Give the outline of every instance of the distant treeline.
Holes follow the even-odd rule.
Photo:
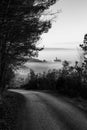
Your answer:
[[[25,85],[21,85],[20,88],[28,90],[50,90],[58,92],[60,94],[61,94],[71,97],[80,97],[87,98],[87,71],[86,67],[84,63],[79,67],[78,62],[77,63],[76,61],[74,66],[70,66],[68,62],[66,61],[64,61],[63,64],[63,68],[59,70],[50,70],[46,73],[45,71],[43,74],[35,74],[33,70],[30,70],[30,73],[28,78],[27,79],[27,83]]]

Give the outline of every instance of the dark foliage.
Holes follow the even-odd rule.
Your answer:
[[[60,94],[65,95],[71,97],[78,97],[87,98],[87,88],[86,83],[87,85],[87,79],[86,75],[87,73],[84,66],[79,67],[78,64],[78,62],[76,62],[74,66],[70,66],[68,62],[66,61],[64,61],[63,64],[63,68],[60,70],[49,70],[46,74],[45,72],[42,74],[35,74],[33,70],[31,70],[29,77],[29,79],[27,83],[24,85],[20,87],[28,90],[32,89],[33,90],[49,90],[56,91]]]
[[[57,76],[58,72],[57,74],[56,70],[49,70],[48,73],[45,73],[45,72],[42,74],[35,74],[33,70],[31,70],[29,75],[29,79],[27,83],[28,84],[26,84],[22,86],[21,87],[25,89],[29,89],[44,90],[52,90],[56,89],[56,85],[54,84],[56,84]]]
[[[15,67],[16,67],[27,60],[27,59],[23,58],[26,56],[28,56],[28,57],[37,55],[38,51],[42,50],[41,49],[36,47],[36,44],[39,39],[41,34],[48,31],[49,28],[51,28],[51,22],[50,20],[46,20],[42,21],[41,18],[42,15],[45,10],[50,9],[48,8],[56,2],[56,0],[1,0],[0,3],[0,88],[3,87],[5,87],[6,83],[6,79],[5,74],[9,71],[8,68],[12,69]]]
[[[79,68],[78,61],[77,63],[76,61],[75,66],[67,66],[67,68],[64,67],[60,76],[57,81],[57,83],[58,91],[63,94],[66,95],[73,97],[77,97],[80,96],[84,98],[87,98],[87,87],[85,86],[87,81],[87,77],[86,79],[85,74],[86,72],[85,67],[81,66]]]

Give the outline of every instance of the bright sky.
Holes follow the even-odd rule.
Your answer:
[[[56,17],[56,22],[54,22],[52,27],[47,34],[43,34],[42,39],[43,37],[42,44],[43,45],[45,45],[45,47],[64,47],[62,48],[67,47],[74,47],[79,46],[79,43],[83,42],[84,34],[86,34],[87,32],[87,0],[59,0],[56,5],[55,4],[53,8],[57,10],[59,9],[60,10],[61,8],[62,12],[60,14],[59,12],[57,19]]]

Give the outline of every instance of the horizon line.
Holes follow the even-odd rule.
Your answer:
[[[70,50],[77,49],[73,47],[74,48],[70,47],[69,48],[67,47],[68,48],[64,47],[44,47],[44,49],[59,49]]]

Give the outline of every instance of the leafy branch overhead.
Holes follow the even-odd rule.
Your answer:
[[[44,22],[40,20],[41,15],[44,11],[45,10],[49,8],[50,6],[51,5],[55,3],[55,0],[25,0],[4,0],[4,1],[2,0],[0,6],[0,30],[1,28],[0,34],[0,38],[5,45],[7,55],[8,53],[9,55],[9,57],[15,57],[21,54],[23,55],[30,54],[30,55],[33,54],[31,50],[36,50],[35,43],[40,39],[40,35],[44,32],[47,32],[50,27],[51,29],[51,22],[49,21],[44,21]]]
[[[41,17],[45,10],[50,9],[48,8],[56,2],[56,0],[1,0],[0,3],[0,79],[2,82],[3,76],[1,75],[4,75],[8,67],[14,65],[18,65],[15,63],[22,62],[23,62],[22,58],[25,56],[29,56],[29,57],[37,55],[38,51],[42,50],[36,46],[41,34],[44,33],[48,32],[49,28],[51,28],[51,21],[49,20],[42,20]]]

